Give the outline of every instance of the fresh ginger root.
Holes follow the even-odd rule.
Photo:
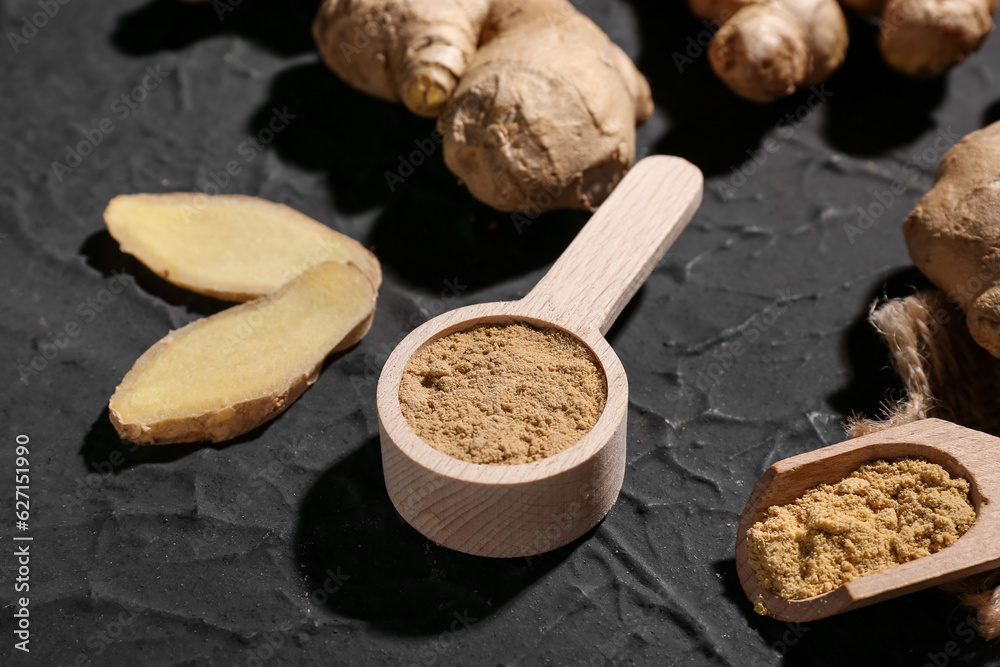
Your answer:
[[[1000,121],[965,137],[945,154],[936,172],[934,186],[920,201],[903,223],[903,231],[912,262],[965,311],[968,328],[974,340],[994,356],[1000,359]]]
[[[526,212],[562,208],[594,209],[603,201],[635,160],[635,124],[644,122],[653,111],[649,85],[622,50],[566,0],[325,0],[313,25],[314,36],[327,65],[352,86],[385,100],[402,102],[415,114],[438,118],[446,164],[478,199],[500,210]]]
[[[688,0],[692,12],[702,18],[722,24],[709,46],[708,54],[712,68],[731,90],[744,98],[758,102],[769,102],[791,94],[798,88],[819,83],[827,79],[843,62],[848,42],[846,19],[836,0]]]
[[[356,343],[369,329],[376,301],[376,290],[364,273],[351,264],[324,262],[304,272],[272,294],[231,308],[171,332],[140,357],[117,388],[109,403],[110,419],[121,436],[139,444],[161,444],[227,440],[247,432],[280,414],[314,383],[326,356]]]
[[[427,117],[436,117],[441,113],[459,79],[466,70],[475,53],[490,7],[489,0],[401,0],[328,0],[321,6],[313,28],[314,36],[326,64],[350,85],[376,97],[393,102],[403,102],[414,113]]]
[[[997,0],[840,0],[844,6],[863,16],[878,16],[881,20],[879,46],[883,57],[890,66],[907,75],[918,77],[939,76],[979,49],[993,28],[992,14],[997,10]]]
[[[236,195],[209,196],[195,193],[121,195],[112,199],[104,213],[107,228],[120,245],[123,252],[131,254],[164,279],[183,288],[225,300],[244,301],[271,293],[307,268],[325,261],[351,262],[360,269],[377,289],[381,281],[381,268],[375,256],[358,242],[327,227],[290,207],[255,197]]]

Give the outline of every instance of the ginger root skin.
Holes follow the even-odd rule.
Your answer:
[[[314,24],[314,36],[327,65],[352,86],[386,100],[403,102],[415,114],[438,117],[445,163],[477,199],[501,211],[532,214],[556,208],[597,209],[635,160],[635,128],[653,113],[649,85],[625,53],[566,0],[325,0]]]
[[[882,20],[879,42],[880,50],[886,62],[896,70],[913,77],[931,77],[941,75],[979,49],[993,28],[992,16],[997,6],[996,0],[889,0],[881,14]]]
[[[313,35],[325,64],[348,84],[378,98],[393,102],[403,102],[414,114],[434,118],[441,113],[457,83],[474,55],[490,5],[487,0],[326,0],[320,8],[313,25]]]
[[[960,63],[979,49],[994,27],[992,16],[997,8],[997,0],[840,0],[842,5],[859,16],[877,16],[881,20],[879,47],[885,61],[895,70],[913,77],[928,77],[939,76]]]
[[[501,211],[531,212],[553,208],[597,209],[635,160],[635,125],[645,121],[653,110],[648,84],[624,53],[600,29],[564,0],[508,0],[494,3],[483,42],[454,93],[453,99],[439,120],[446,165],[462,179],[475,197]]]
[[[733,92],[746,99],[757,102],[770,102],[793,93],[799,88],[819,83],[827,79],[843,63],[848,43],[848,34],[846,20],[836,0],[688,0],[691,11],[700,17],[721,24],[708,49],[710,64],[715,72]]]
[[[911,259],[918,268],[964,310],[968,328],[974,340],[996,358],[1000,358],[1000,121],[966,136],[945,154],[936,172],[934,186],[919,202],[903,223],[903,231]]]

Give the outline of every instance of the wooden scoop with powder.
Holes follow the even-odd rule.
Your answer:
[[[736,565],[743,589],[759,613],[790,622],[815,620],[926,588],[959,580],[1000,566],[1000,439],[938,419],[928,419],[878,432],[780,461],[771,466],[756,485],[741,516],[736,547]]]
[[[603,336],[696,211],[701,199],[703,177],[698,169],[680,158],[656,156],[638,162],[533,290],[521,300],[470,306],[443,314],[411,332],[390,355],[380,378],[377,395],[383,463],[387,492],[403,518],[432,541],[466,553],[498,557],[527,556],[557,548],[581,536],[600,521],[616,500],[624,475],[628,388],[624,368]]]

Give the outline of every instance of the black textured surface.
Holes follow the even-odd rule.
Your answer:
[[[604,522],[582,540],[534,560],[483,560],[436,548],[399,520],[385,495],[377,447],[374,383],[386,354],[415,324],[456,305],[522,296],[587,219],[580,213],[548,214],[519,232],[509,218],[474,203],[443,166],[437,150],[391,193],[383,175],[431,134],[433,124],[348,89],[318,63],[307,28],[316,3],[243,0],[220,19],[212,5],[190,6],[170,0],[67,1],[38,33],[2,56],[0,199],[0,439],[0,540],[0,653],[4,665],[650,664],[667,665],[996,665],[998,648],[971,637],[967,613],[936,589],[799,628],[756,616],[739,588],[732,557],[738,516],[753,484],[770,462],[843,439],[839,424],[852,410],[870,414],[899,391],[886,352],[863,320],[875,297],[908,293],[923,283],[908,261],[898,224],[930,183],[939,131],[957,137],[998,118],[1000,37],[944,80],[915,83],[888,72],[877,57],[872,26],[855,25],[849,61],[826,86],[822,104],[808,91],[766,108],[737,101],[711,74],[703,53],[679,70],[673,58],[705,29],[681,7],[651,1],[587,0],[578,4],[636,59],[651,81],[659,110],[639,134],[641,153],[675,153],[703,167],[709,179],[703,208],[610,334],[631,381],[627,475],[621,497]],[[201,190],[232,160],[240,170],[221,191],[257,195],[288,204],[375,247],[387,273],[372,331],[357,348],[329,362],[317,384],[277,421],[226,446],[135,449],[119,441],[107,420],[106,400],[134,360],[165,332],[224,306],[167,286],[121,253],[103,229],[102,208],[118,192]],[[30,654],[13,651],[13,473],[15,435],[29,435],[31,473]],[[905,188],[863,234],[850,239],[844,228],[898,179]],[[254,159],[241,143],[285,109],[296,118]],[[107,117],[115,128],[70,172],[53,167]],[[114,101],[143,81],[148,66],[169,74],[134,110]],[[719,187],[762,145],[777,149],[725,198]],[[33,0],[4,0],[3,32],[16,32],[39,7]],[[927,151],[930,164],[911,171],[906,163]],[[136,278],[122,290],[118,272]],[[19,378],[33,360],[39,372]]]

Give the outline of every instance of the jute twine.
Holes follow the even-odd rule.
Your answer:
[[[886,407],[881,421],[855,417],[847,422],[848,436],[857,437],[924,418],[939,418],[1000,437],[1000,361],[975,343],[968,331],[963,313],[939,291],[926,291],[906,298],[887,301],[877,308],[873,305],[869,320],[887,343],[907,393],[906,398]],[[961,601],[976,612],[980,634],[987,639],[1000,638],[1000,570],[994,570],[942,587],[958,595]]]

